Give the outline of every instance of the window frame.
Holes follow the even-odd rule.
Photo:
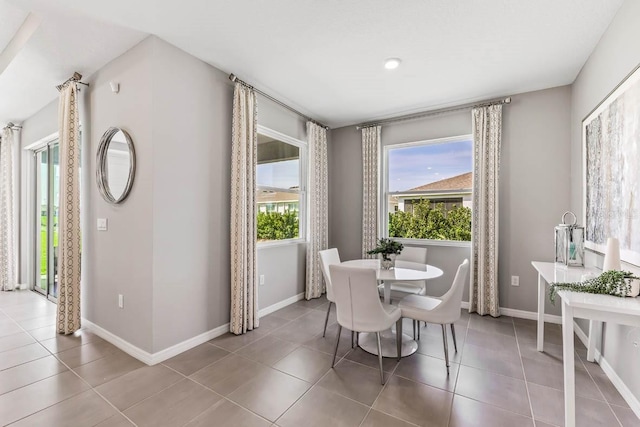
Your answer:
[[[291,239],[273,240],[262,242],[255,241],[257,249],[268,247],[279,246],[302,243],[307,243],[307,213],[308,215],[307,202],[308,174],[308,143],[259,124],[257,127],[257,133],[280,141],[295,146],[299,149],[299,171],[300,187],[298,191],[294,191],[287,189],[265,186],[260,186],[256,181],[256,192],[260,190],[275,191],[288,193],[299,194],[299,208],[298,212],[299,218],[299,237]],[[256,199],[256,219],[258,212]]]
[[[462,134],[456,136],[437,138],[385,145],[383,147],[382,166],[379,178],[380,197],[378,206],[379,228],[379,234],[384,237],[389,237],[388,202],[389,196],[400,193],[407,194],[407,191],[390,193],[389,188],[389,152],[395,149],[440,144],[465,140],[473,140],[473,134]],[[438,240],[430,239],[396,238],[393,239],[405,244],[416,246],[436,246],[459,247],[471,247],[471,241]],[[472,157],[472,172],[474,171],[473,156]]]

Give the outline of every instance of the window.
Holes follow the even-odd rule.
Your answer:
[[[383,230],[386,236],[407,239],[419,239],[447,241],[471,241],[472,186],[473,188],[472,159],[473,144],[471,135],[387,146],[384,151],[383,195],[381,208],[385,219]]]
[[[257,161],[257,239],[259,243],[264,242],[298,239],[304,236],[304,228],[306,176],[306,148],[305,143],[259,126],[258,134]]]

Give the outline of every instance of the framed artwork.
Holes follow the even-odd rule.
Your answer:
[[[584,200],[585,247],[604,253],[608,236],[619,238],[621,260],[640,266],[640,65],[629,75],[582,121],[583,150]]]

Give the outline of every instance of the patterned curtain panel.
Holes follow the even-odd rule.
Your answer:
[[[472,234],[472,265],[470,281],[470,312],[476,312],[481,315],[489,314],[495,317],[499,316],[498,259],[498,193],[502,122],[502,105],[497,105],[476,108],[472,111],[473,121],[474,151],[474,176],[473,199]]]
[[[81,328],[80,298],[81,258],[80,193],[80,179],[79,175],[80,157],[80,145],[77,85],[72,82],[61,89],[59,103],[60,186],[59,215],[58,297],[57,328],[58,333],[71,334]]]
[[[310,211],[309,218],[309,242],[307,246],[306,289],[305,296],[307,300],[320,297],[325,290],[325,286],[322,274],[319,256],[318,252],[327,248],[328,244],[328,182],[327,159],[327,129],[307,121],[307,131],[309,147],[309,207]]]
[[[256,276],[256,176],[257,154],[257,103],[255,91],[237,82],[234,91],[232,133],[231,198],[231,300],[230,331],[235,334],[242,334],[259,326],[258,309],[258,292]]]
[[[17,284],[16,265],[17,253],[14,239],[16,228],[14,213],[15,191],[14,182],[13,151],[14,147],[13,132],[10,128],[4,128],[0,137],[0,289],[4,291],[9,291],[14,290]]]
[[[367,254],[366,252],[374,248],[377,244],[379,224],[378,217],[379,175],[379,154],[381,139],[381,126],[362,128],[363,175],[363,203],[362,254],[363,258],[369,258],[376,257]]]

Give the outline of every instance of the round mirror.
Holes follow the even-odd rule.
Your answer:
[[[132,140],[130,136],[127,132],[120,128],[112,127],[107,130],[102,137],[98,148],[96,177],[99,190],[103,198],[108,202],[112,204],[118,204],[125,200],[131,190],[135,173],[136,163],[135,152]]]

